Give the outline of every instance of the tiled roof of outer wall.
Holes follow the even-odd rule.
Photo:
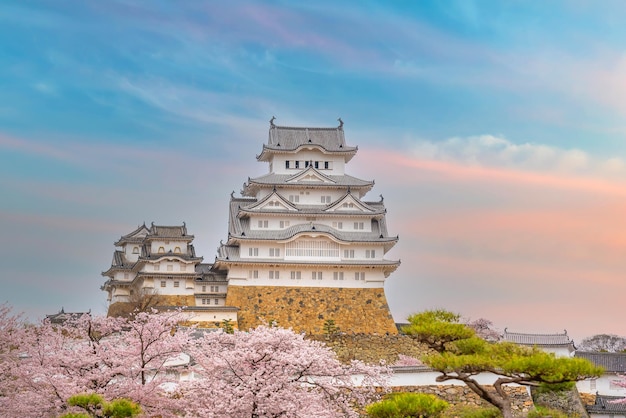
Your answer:
[[[533,346],[535,345],[540,346],[565,346],[573,344],[566,332],[562,334],[535,334],[515,333],[507,332],[505,329],[503,336],[504,341],[512,342],[517,344]]]
[[[575,357],[587,359],[596,365],[604,368],[608,373],[626,373],[626,353],[591,352],[586,352],[576,351]]]
[[[196,273],[202,274],[202,280],[212,282],[228,282],[227,275],[227,271],[216,271],[212,270],[214,264],[209,264],[203,263],[205,264],[197,264],[195,269]]]
[[[303,145],[317,145],[328,151],[341,152],[345,152],[356,151],[356,147],[346,146],[344,132],[341,126],[330,128],[308,127],[289,127],[277,126],[272,124],[269,131],[268,144],[264,148],[275,150],[292,151]]]
[[[621,414],[618,416],[622,416],[626,414],[626,404],[622,403],[613,403],[614,401],[619,400],[625,398],[618,396],[612,396],[596,395],[596,400],[594,405],[588,405],[586,408],[589,413],[604,414]]]

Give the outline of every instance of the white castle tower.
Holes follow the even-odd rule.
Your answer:
[[[386,278],[398,267],[400,261],[388,260],[383,257],[398,241],[398,236],[389,236],[385,219],[386,211],[382,197],[377,201],[366,201],[362,198],[374,186],[374,181],[362,180],[346,174],[346,165],[356,154],[359,148],[346,145],[342,122],[334,128],[284,127],[276,125],[270,120],[269,138],[257,160],[269,164],[269,173],[249,180],[243,186],[240,198],[231,194],[228,239],[219,247],[213,270],[226,271],[229,285],[225,305],[237,306],[239,327],[244,329],[264,321],[275,321],[280,325],[312,333],[320,333],[326,321],[331,319],[342,331],[372,333],[395,333],[396,329],[387,304],[383,289]]]

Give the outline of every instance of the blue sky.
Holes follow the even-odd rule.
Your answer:
[[[396,320],[421,309],[443,306],[473,318],[486,317],[512,331],[560,332],[564,327],[577,339],[600,331],[626,335],[626,327],[614,311],[626,289],[622,276],[626,266],[623,212],[626,207],[626,33],[623,2],[564,1],[542,2],[497,1],[341,2],[187,2],[131,1],[84,2],[69,1],[6,1],[0,11],[0,240],[2,298],[34,318],[59,309],[105,311],[100,272],[108,268],[115,240],[141,223],[178,224],[185,221],[196,237],[196,250],[210,262],[226,232],[228,195],[248,178],[268,169],[255,159],[267,137],[268,121],[274,115],[279,125],[334,126],[338,117],[343,119],[348,142],[361,150],[349,166],[353,175],[377,181],[370,198],[383,194],[388,208],[390,232],[400,234],[400,242],[388,257],[402,259],[402,264],[385,288]]]

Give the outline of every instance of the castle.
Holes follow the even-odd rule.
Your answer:
[[[325,322],[332,320],[341,330],[358,333],[397,333],[384,293],[384,281],[400,265],[399,261],[385,259],[384,255],[397,243],[398,237],[388,235],[384,202],[362,200],[375,183],[346,174],[346,166],[359,149],[346,144],[342,120],[338,126],[330,128],[277,126],[271,118],[268,141],[256,159],[269,165],[268,173],[244,182],[240,198],[230,194],[228,238],[220,243],[214,263],[206,264],[196,254],[185,224],[178,226],[143,225],[117,240],[111,268],[102,273],[107,279],[102,289],[108,293],[109,314],[140,296],[158,295],[162,306],[185,306],[195,320],[213,327],[227,319],[243,330],[267,321],[313,334],[322,334]]]

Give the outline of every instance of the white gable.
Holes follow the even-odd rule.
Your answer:
[[[365,204],[351,194],[347,194],[347,195],[337,201],[331,205],[326,209],[326,212],[340,212],[344,211],[348,212],[353,212],[357,211],[369,213],[370,212],[374,212],[374,209]]]
[[[308,167],[308,168],[286,180],[289,183],[299,183],[303,182],[310,183],[331,184],[336,182],[335,181],[326,176],[311,166]]]

